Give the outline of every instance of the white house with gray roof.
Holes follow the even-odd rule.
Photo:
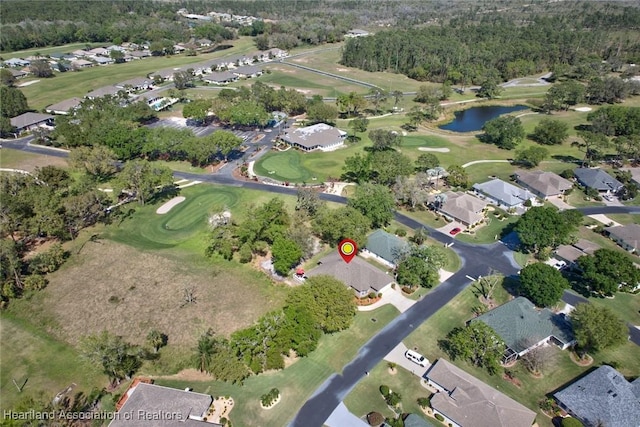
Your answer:
[[[293,147],[298,148],[304,151],[312,151],[316,150],[325,151],[333,151],[343,146],[347,133],[327,124],[320,123],[314,125],[296,129],[287,132],[280,137],[284,142]]]
[[[612,240],[613,240],[624,249],[630,252],[638,252],[640,249],[640,224],[628,224],[630,225],[608,227],[604,229]]]
[[[444,424],[456,427],[531,427],[535,421],[536,413],[440,357],[425,373],[423,377],[430,385],[439,391],[430,398],[430,403],[435,415],[439,414],[444,417]]]
[[[599,192],[604,193],[616,193],[623,187],[622,183],[601,169],[583,168],[579,168],[574,171],[575,178],[582,186],[595,189]]]
[[[478,184],[474,184],[473,188],[476,194],[487,199],[493,204],[505,209],[518,209],[523,210],[524,204],[527,200],[535,202],[535,195],[528,190],[516,186],[500,179],[494,179],[490,181]]]
[[[611,366],[603,365],[553,395],[560,407],[579,420],[587,427],[608,426],[615,427],[640,426],[640,377],[631,383],[620,373]]]

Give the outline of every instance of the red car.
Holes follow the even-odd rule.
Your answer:
[[[448,233],[453,236],[454,236],[461,232],[461,229],[457,227],[455,228],[454,228]]]

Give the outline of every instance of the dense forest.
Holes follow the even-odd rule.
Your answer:
[[[640,10],[628,8],[623,14],[605,15],[598,13],[584,16],[581,21],[575,16],[538,17],[527,25],[517,25],[500,16],[486,16],[479,24],[463,19],[455,19],[445,25],[411,29],[382,31],[370,37],[352,39],[345,46],[341,60],[344,65],[360,68],[369,71],[391,71],[401,73],[415,79],[459,84],[480,83],[489,78],[507,79],[551,69],[558,65],[576,65],[585,61],[596,62],[603,60],[620,63],[640,61],[640,32],[631,28],[640,28]]]

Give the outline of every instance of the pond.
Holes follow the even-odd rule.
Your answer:
[[[455,119],[451,122],[438,127],[441,129],[457,132],[468,132],[481,130],[485,122],[494,119],[501,115],[518,111],[527,110],[529,107],[522,105],[517,105],[515,106],[484,106],[474,107],[461,111],[455,112]]]

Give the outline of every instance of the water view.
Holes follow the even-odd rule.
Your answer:
[[[455,119],[451,122],[438,127],[441,129],[457,132],[468,132],[481,130],[485,122],[494,119],[501,115],[509,113],[528,109],[529,107],[522,105],[517,105],[515,106],[483,106],[475,107],[460,111],[455,112]]]

